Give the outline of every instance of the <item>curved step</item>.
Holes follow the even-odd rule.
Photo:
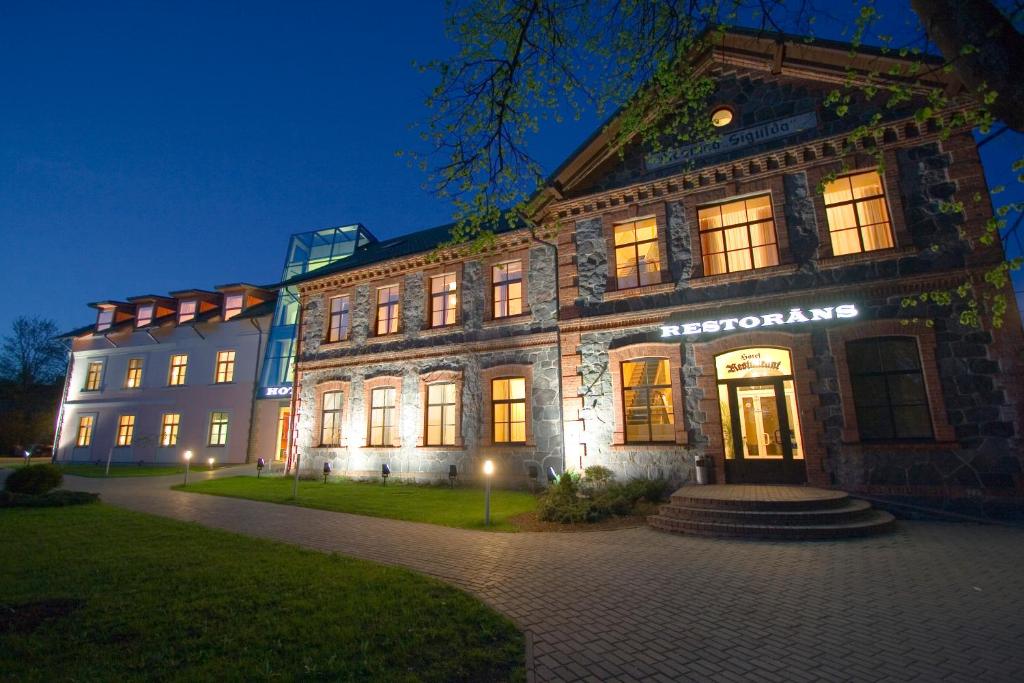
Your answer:
[[[848,494],[842,491],[802,486],[778,485],[689,485],[681,488],[671,496],[671,503],[686,507],[748,510],[757,511],[784,510],[806,510],[842,506],[849,500]]]
[[[677,533],[709,537],[760,540],[830,540],[875,535],[890,531],[895,523],[895,518],[889,513],[871,509],[858,520],[836,524],[813,524],[800,526],[780,525],[752,524],[687,520],[655,515],[648,518],[648,523],[655,529]]]
[[[873,509],[871,504],[862,500],[854,500],[847,498],[841,506],[831,506],[814,509],[789,509],[755,510],[681,506],[675,503],[662,506],[658,515],[669,518],[685,520],[740,524],[758,526],[800,526],[849,523],[862,518]]]

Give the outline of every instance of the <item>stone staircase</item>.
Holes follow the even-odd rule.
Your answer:
[[[801,486],[761,485],[707,485],[703,486],[685,486],[673,494],[669,503],[661,507],[658,514],[648,517],[648,524],[658,530],[699,536],[767,540],[829,540],[874,535],[891,531],[896,523],[892,514],[874,509],[865,501],[851,499],[845,492]]]

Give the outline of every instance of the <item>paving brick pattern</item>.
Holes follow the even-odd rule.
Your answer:
[[[168,491],[168,479],[90,480],[68,477],[68,486],[100,491],[107,503],[232,531],[402,566],[439,577],[473,593],[516,621],[527,634],[530,680],[543,681],[649,680],[654,681],[1012,681],[1024,678],[1024,529],[902,521],[894,534],[869,539],[810,543],[779,543],[706,539],[660,533],[646,528],[571,534],[492,534],[217,497]]]

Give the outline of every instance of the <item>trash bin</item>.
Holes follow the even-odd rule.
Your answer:
[[[696,481],[698,485],[706,485],[711,483],[712,472],[713,466],[711,458],[704,456],[699,456],[695,459]]]

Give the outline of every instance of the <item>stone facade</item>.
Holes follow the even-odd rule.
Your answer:
[[[442,479],[451,463],[473,473],[483,458],[494,458],[507,481],[602,464],[622,478],[665,477],[681,483],[692,478],[695,458],[709,457],[721,482],[741,472],[727,450],[737,445],[738,423],[727,415],[719,391],[734,391],[741,383],[717,376],[716,356],[764,348],[786,350],[791,369],[777,380],[775,398],[800,440],[784,446],[781,424],[773,444],[794,455],[786,473],[804,482],[876,494],[953,498],[1024,495],[1024,444],[1022,440],[1024,369],[1019,313],[1012,305],[1003,330],[980,330],[959,325],[957,307],[903,307],[907,296],[976,280],[1003,257],[999,248],[978,243],[992,207],[969,199],[987,192],[971,132],[961,130],[944,139],[917,126],[907,110],[883,110],[872,102],[853,100],[849,116],[837,117],[821,104],[833,83],[799,60],[789,65],[778,44],[746,36],[734,63],[726,49],[709,71],[718,81],[718,99],[729,104],[736,119],[729,131],[814,112],[814,125],[786,137],[772,137],[672,166],[649,168],[643,150],[629,147],[620,158],[599,134],[559,171],[536,205],[536,220],[555,241],[555,248],[523,232],[503,233],[495,250],[480,255],[415,253],[307,279],[301,286],[303,305],[298,434],[305,470],[331,461],[336,471],[375,477],[382,461],[404,477]],[[863,438],[847,351],[852,342],[892,337],[914,340],[920,357],[914,378],[926,398],[931,437],[886,442]],[[767,196],[778,259],[774,265],[717,274],[710,268],[698,214],[701,207]],[[840,254],[820,185],[837,174],[878,170],[880,154],[884,230],[893,245]],[[662,404],[674,417],[656,441],[638,443],[627,427],[623,363],[640,359],[668,360]],[[460,379],[460,438],[457,449],[422,446],[423,378],[436,374]],[[491,444],[490,381],[512,372],[528,378],[528,442],[516,448]],[[654,282],[619,290],[614,225],[640,219],[655,221],[658,261]],[[400,444],[386,449],[366,448],[366,390],[367,382],[392,382],[401,390]],[[316,436],[317,386],[331,381],[347,388],[346,443],[321,449]],[[491,298],[492,268],[509,259],[523,260],[526,303],[521,317],[495,321]],[[427,327],[429,276],[456,271],[461,300],[458,324],[440,330]],[[391,284],[402,289],[402,330],[386,338],[370,335],[375,287]],[[324,343],[326,299],[341,294],[352,296],[352,331],[347,341]],[[883,113],[884,129],[876,149],[847,147],[845,135],[877,113]],[[822,67],[844,75],[849,55],[815,46]],[[958,214],[943,210],[944,203],[960,199],[968,208]],[[841,303],[856,311],[855,317],[835,316]],[[765,57],[761,67],[749,56],[759,49]]]
[[[447,480],[450,465],[455,465],[463,477],[477,477],[484,458],[496,461],[498,477],[512,485],[543,478],[548,468],[563,469],[557,339],[556,269],[554,249],[518,233],[504,241],[514,249],[476,257],[458,257],[434,262],[419,254],[404,272],[380,279],[375,272],[345,272],[353,286],[329,282],[314,295],[304,296],[298,410],[294,433],[303,471],[320,472],[327,461],[335,472],[358,477],[378,477],[383,463],[399,478],[424,481]],[[497,375],[522,374],[528,376],[529,437],[524,445],[493,444],[486,399],[490,390],[484,378],[506,368],[515,368]],[[439,373],[459,378],[458,439],[452,446],[424,446],[425,394],[420,385]],[[369,446],[366,382],[381,384],[377,377],[398,388],[398,445],[383,448]],[[524,314],[505,319],[494,318],[489,299],[491,269],[494,264],[520,259],[524,269]],[[458,278],[458,317],[455,326],[429,328],[429,275],[456,271]],[[321,446],[317,426],[317,387],[330,383],[343,387],[343,443],[335,446]],[[401,325],[398,335],[373,336],[375,287],[399,282],[401,291]],[[341,342],[325,342],[327,300],[341,290],[353,297],[349,339]]]

